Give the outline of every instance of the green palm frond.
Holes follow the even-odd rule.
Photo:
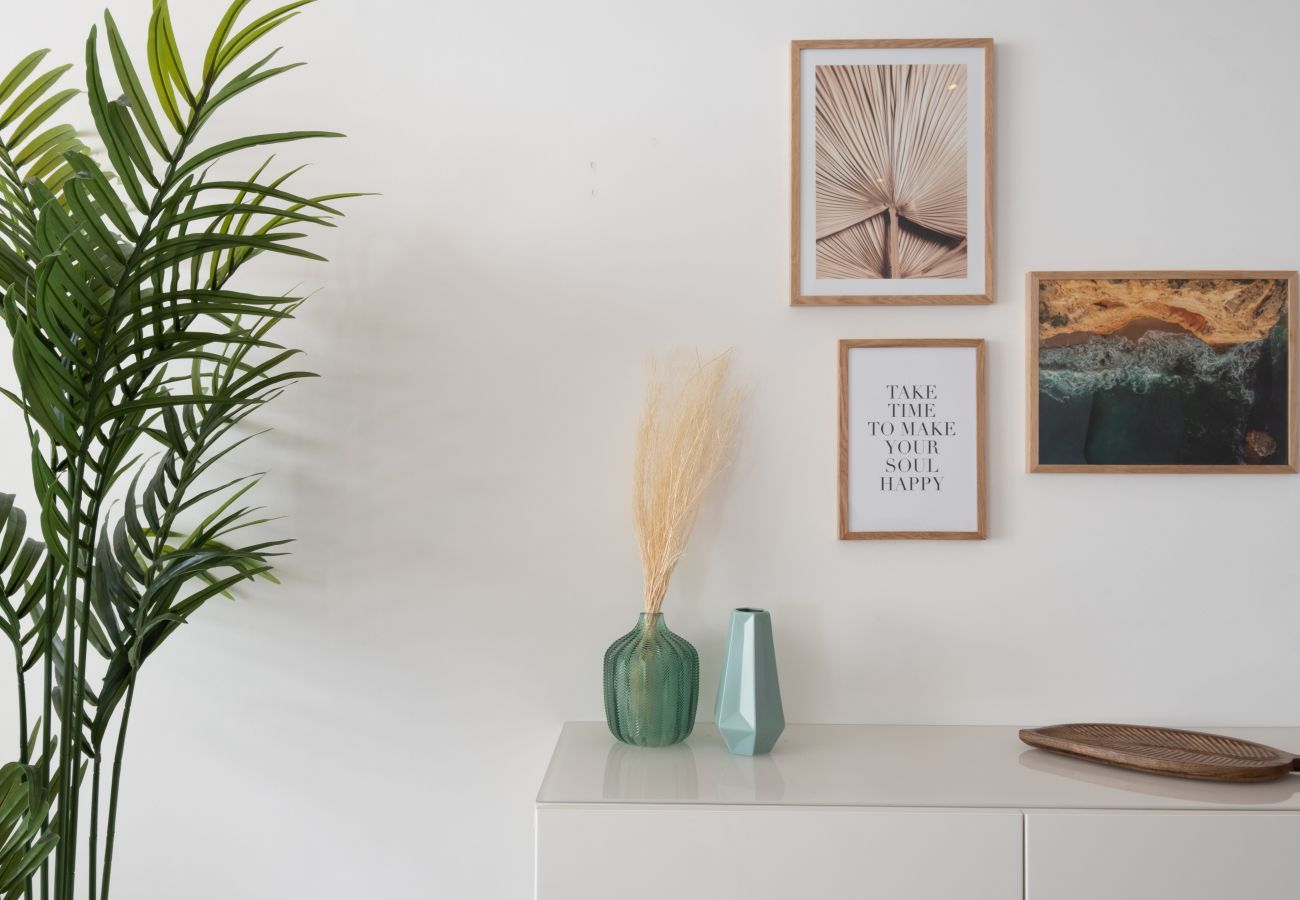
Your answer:
[[[26,622],[45,597],[46,589],[42,566],[45,550],[44,545],[26,535],[26,514],[14,504],[15,496],[0,493],[0,629],[13,646],[19,666],[26,669],[28,647],[40,641],[39,621],[31,623]],[[27,734],[24,726],[19,734]]]
[[[266,522],[257,507],[237,505],[258,482],[260,475],[241,476],[208,487],[204,478],[217,463],[258,434],[232,439],[231,432],[289,384],[312,374],[283,368],[297,351],[281,350],[254,360],[253,349],[264,345],[267,333],[301,301],[297,298],[282,298],[278,307],[247,328],[234,327],[258,341],[240,340],[208,362],[193,364],[187,392],[198,401],[163,409],[157,441],[166,448],[145,484],[138,473],[127,494],[123,512],[111,535],[105,530],[98,544],[91,641],[109,663],[88,735],[93,747],[101,745],[106,725],[142,663],[206,601],[254,578],[271,578],[272,563],[287,541],[233,542],[234,533]],[[201,515],[197,523],[184,527],[182,523]]]
[[[235,156],[340,134],[317,130],[292,130],[206,142],[204,130],[215,114],[250,91],[297,68],[260,44],[312,0],[252,13],[253,0],[232,0],[213,31],[201,66],[187,66],[166,0],[154,0],[140,68],[110,13],[90,34],[85,49],[85,96],[95,127],[93,152],[71,127],[49,123],[76,92],[57,87],[68,66],[44,68],[45,51],[29,55],[0,82],[0,301],[20,390],[4,394],[19,407],[28,433],[41,541],[26,537],[27,522],[0,496],[0,584],[5,590],[0,626],[14,645],[19,672],[44,665],[40,748],[32,748],[54,804],[59,849],[50,875],[54,900],[71,900],[78,881],[79,787],[85,759],[91,759],[90,897],[108,900],[121,753],[135,685],[142,664],[208,600],[270,574],[283,540],[250,538],[269,517],[245,502],[259,476],[217,478],[214,466],[249,438],[240,432],[246,420],[290,384],[310,375],[292,365],[297,352],[272,340],[274,327],[292,315],[304,298],[251,292],[235,284],[242,268],[265,253],[321,261],[303,242],[313,228],[331,227],[348,192],[316,196],[290,187],[300,168],[275,171],[267,158],[245,175],[232,174]],[[103,853],[99,843],[101,768],[111,755],[113,766]],[[127,487],[120,505],[110,502],[115,485]],[[104,660],[92,667],[91,648]]]
[[[51,853],[58,837],[48,829],[47,822],[50,804],[48,795],[42,788],[39,774],[35,767],[16,763],[8,763],[0,768],[0,898],[7,900],[23,896],[30,877]]]
[[[26,514],[16,506],[14,495],[0,494],[0,628],[12,647],[18,699],[18,734],[22,763],[28,763],[34,750],[28,743],[27,695],[28,673],[47,653],[55,636],[54,626],[60,613],[57,595],[50,592],[44,545],[27,535]]]
[[[73,88],[56,89],[70,66],[64,65],[41,70],[49,50],[39,50],[28,55],[0,80],[0,306],[5,302],[5,285],[24,282],[31,276],[34,263],[34,232],[38,213],[26,186],[30,180],[40,181],[49,191],[58,191],[73,172],[63,156],[68,152],[87,150],[75,129],[68,124],[52,124],[51,119],[79,92]]]
[[[27,674],[57,640],[50,625],[57,621],[61,608],[59,594],[49,591],[46,546],[28,535],[26,514],[14,504],[14,495],[0,494],[0,630],[12,646],[20,697],[25,699]],[[21,744],[27,734],[26,705],[20,701],[18,726]]]

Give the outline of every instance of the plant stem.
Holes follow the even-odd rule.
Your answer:
[[[15,659],[16,665],[19,723],[19,749],[20,761],[25,765],[30,762],[30,754],[28,749],[26,681],[24,674],[20,639],[15,645]],[[24,896],[27,900],[32,900],[33,878],[29,875],[25,881]]]
[[[15,666],[17,678],[17,696],[19,727],[19,758],[21,763],[26,764],[30,762],[30,755],[28,751],[28,730],[26,683],[21,650],[21,642],[15,644]]]
[[[89,900],[95,900],[97,889],[96,879],[97,871],[97,852],[102,748],[96,745],[92,768],[92,784],[88,864],[88,888]]]
[[[43,677],[42,752],[40,769],[43,787],[48,793],[51,779],[51,760],[53,752],[52,720],[53,714],[52,692],[53,676],[51,647],[58,620],[53,607],[57,595],[54,560],[47,553],[45,565],[46,593],[46,608],[42,623],[45,651],[43,655]],[[50,884],[49,871],[49,856],[41,864],[40,889],[41,900],[48,900]],[[54,467],[57,463],[56,451],[51,449],[51,471],[57,471]],[[43,830],[49,826],[49,814],[48,809],[43,822]]]
[[[115,829],[119,795],[120,776],[125,742],[131,711],[136,682],[136,677],[134,669],[129,680],[124,703],[122,720],[119,729],[113,764],[105,838],[104,862],[100,900],[108,900],[115,838]]]
[[[60,784],[58,799],[59,841],[56,848],[57,852],[55,887],[56,900],[73,900],[76,860],[77,802],[80,744],[76,726],[75,711],[81,698],[77,683],[82,677],[75,669],[76,623],[76,592],[80,561],[79,556],[82,529],[81,502],[89,440],[87,436],[77,454],[78,462],[69,477],[68,495],[71,502],[69,513],[67,568],[64,579],[66,608],[64,625],[61,730],[59,738]]]

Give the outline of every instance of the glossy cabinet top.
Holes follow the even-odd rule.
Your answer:
[[[1245,785],[1210,783],[1130,772],[1032,749],[1019,741],[1015,727],[827,725],[790,724],[771,754],[750,758],[728,754],[714,724],[700,723],[686,743],[664,748],[638,748],[617,743],[602,722],[569,722],[563,728],[536,802],[540,804],[662,804],[830,806],[909,808],[1231,810],[1300,810],[1300,773],[1272,783]],[[1300,753],[1300,728],[1206,729]]]

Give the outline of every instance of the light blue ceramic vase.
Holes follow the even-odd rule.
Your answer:
[[[730,623],[726,653],[722,668],[715,708],[715,720],[731,753],[750,756],[769,752],[783,731],[785,724],[778,679],[770,614],[762,609],[740,608],[733,611]]]

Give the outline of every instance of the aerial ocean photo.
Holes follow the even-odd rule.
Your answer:
[[[1226,466],[1285,465],[1289,463],[1288,280],[1284,278],[1121,278],[1042,279],[1038,284],[1038,463],[1048,465],[1166,466]]]

